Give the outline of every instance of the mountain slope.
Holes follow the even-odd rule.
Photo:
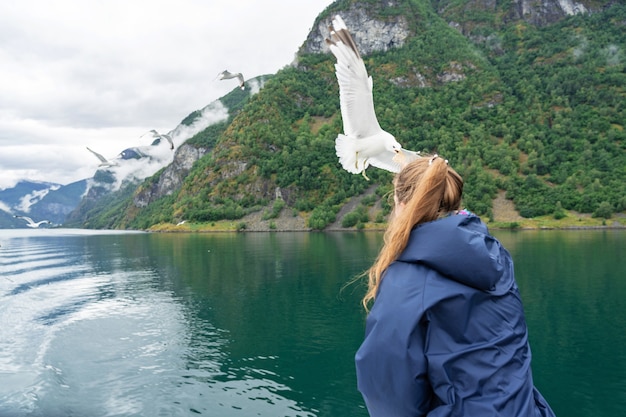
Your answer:
[[[340,13],[352,31],[374,81],[375,106],[382,127],[394,134],[407,148],[443,154],[467,181],[464,200],[468,208],[486,217],[493,217],[492,202],[502,189],[524,218],[549,214],[565,209],[588,213],[625,210],[626,178],[624,153],[626,20],[626,7],[618,2],[557,0],[498,2],[490,0],[414,0],[406,1],[338,1],[321,13],[292,66],[282,69],[223,124],[202,134],[211,138],[212,148],[193,165],[179,187],[153,200],[139,197],[161,180],[159,172],[123,201],[108,205],[120,211],[106,227],[147,228],[158,223],[205,222],[240,219],[251,213],[266,212],[269,219],[286,209],[307,219],[307,226],[320,230],[332,223],[343,204],[375,184],[374,198],[367,197],[367,207],[381,207],[376,215],[370,208],[370,221],[382,220],[389,210],[385,196],[389,191],[391,174],[376,169],[370,173],[371,183],[340,169],[334,150],[334,139],[342,129],[337,85],[332,58],[322,45],[332,14]]]

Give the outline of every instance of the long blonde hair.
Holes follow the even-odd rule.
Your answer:
[[[399,211],[395,208],[384,236],[384,244],[375,262],[367,271],[368,279],[368,290],[361,302],[367,311],[369,303],[375,299],[384,272],[392,262],[394,262],[406,247],[412,229],[417,225],[435,220],[442,215],[460,209],[463,186],[463,180],[459,174],[449,166],[447,161],[434,155],[422,157],[408,164],[397,174],[393,181],[396,200],[398,204],[403,204],[403,209]]]

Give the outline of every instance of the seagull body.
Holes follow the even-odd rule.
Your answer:
[[[372,89],[373,85],[372,77],[368,75],[366,68],[355,43],[341,17],[337,15],[332,21],[332,26],[330,30],[330,39],[326,39],[330,49],[337,60],[335,67],[340,93],[340,104],[344,134],[338,134],[335,147],[337,155],[342,166],[346,171],[356,174],[361,174],[367,179],[365,172],[369,165],[393,172],[399,172],[401,168],[409,162],[419,157],[419,153],[403,149],[394,136],[380,127],[375,113]]]
[[[166,134],[162,134],[158,133],[159,132],[154,129],[153,129],[149,131],[140,136],[141,137],[151,132],[152,136],[155,140],[151,145],[155,145],[159,143],[162,138],[166,139],[169,143],[170,145],[170,149],[174,150],[174,144],[172,139],[170,135]]]
[[[232,73],[227,70],[225,70],[218,74],[217,78],[221,80],[237,78],[238,79],[241,90],[245,90],[245,84],[243,75],[240,73]]]
[[[92,150],[88,147],[87,146],[87,150],[88,150],[96,156],[101,162],[99,165],[101,167],[109,167],[117,165],[115,162],[108,161],[107,159],[100,154]]]
[[[46,220],[41,221],[36,223],[29,217],[25,216],[21,216],[15,215],[14,217],[16,218],[20,218],[26,221],[27,221],[27,226],[33,228],[37,228],[42,224],[52,224],[50,221]]]

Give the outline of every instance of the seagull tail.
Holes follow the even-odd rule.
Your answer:
[[[349,172],[355,174],[361,173],[366,167],[362,158],[357,158],[356,139],[351,138],[342,134],[339,134],[336,139],[335,144],[336,155],[339,157],[339,161],[344,169]]]

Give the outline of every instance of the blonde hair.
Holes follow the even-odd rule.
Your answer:
[[[463,187],[463,180],[459,174],[449,166],[447,161],[434,155],[420,158],[408,164],[397,174],[393,181],[395,196],[398,204],[403,204],[403,210],[394,209],[387,229],[384,236],[384,243],[375,262],[367,271],[368,279],[368,290],[361,302],[367,311],[369,303],[375,299],[384,272],[398,257],[406,247],[412,229],[417,225],[435,220],[442,215],[460,209]]]

